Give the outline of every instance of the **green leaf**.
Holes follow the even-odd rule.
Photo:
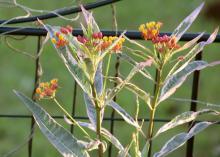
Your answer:
[[[191,111],[185,112],[177,116],[169,122],[163,125],[157,132],[154,137],[154,138],[158,136],[160,134],[177,126],[187,123],[196,119],[199,115],[206,114],[217,114],[219,115],[220,113],[218,111],[209,109],[205,109],[195,112]]]
[[[181,37],[188,29],[194,21],[200,12],[204,5],[204,3],[203,3],[198,7],[188,16],[182,21],[174,31],[172,35],[170,36],[174,36],[176,38],[176,42],[178,42]]]
[[[71,133],[64,128],[58,123],[42,108],[36,103],[34,102],[23,94],[19,92],[15,91],[15,93],[19,98],[32,113],[40,129],[50,142],[63,156],[78,157],[89,157],[89,155],[87,152],[83,143],[75,138]]]
[[[198,123],[192,127],[188,133],[181,133],[177,135],[176,135],[173,137],[167,142],[166,143],[159,152],[155,153],[153,157],[164,157],[166,156],[175,150],[180,147],[188,140],[192,137],[196,135],[214,123],[208,122],[201,122],[199,123]]]
[[[137,128],[141,128],[140,127],[136,121],[127,113],[124,109],[115,102],[113,101],[109,101],[111,102],[107,102],[107,106],[109,106],[113,108],[118,114],[122,116],[122,117],[128,124],[132,125]]]
[[[214,62],[213,62],[209,64],[207,62],[203,61],[191,61],[187,66],[180,70],[177,70],[178,72],[172,75],[167,79],[165,81],[162,87],[159,99],[159,102],[161,102],[168,98],[170,96],[175,92],[177,88],[179,88],[190,74],[197,70],[201,70],[209,66],[214,66],[220,63],[218,62],[220,61]]]

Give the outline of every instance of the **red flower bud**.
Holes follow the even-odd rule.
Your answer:
[[[92,36],[95,40],[96,39],[98,38],[98,33],[93,33]]]
[[[69,32],[68,29],[67,29],[63,27],[60,28],[61,33],[66,34],[70,33]]]
[[[98,38],[101,39],[102,39],[103,35],[102,32],[99,32],[98,34]]]
[[[67,25],[66,28],[70,34],[71,32],[72,34],[73,29],[70,25]]]

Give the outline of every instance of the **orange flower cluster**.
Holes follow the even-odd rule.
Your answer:
[[[139,30],[146,41],[147,40],[151,40],[157,37],[159,34],[160,26],[161,28],[162,24],[161,22],[156,22],[152,21],[154,22],[148,22],[150,23],[143,24],[139,26]]]
[[[69,41],[68,43],[68,40],[65,39],[64,35],[71,34],[73,30],[74,29],[70,26],[65,26],[67,27],[62,27],[60,28],[60,32],[57,32],[54,34],[55,36],[56,37],[51,39],[51,40],[56,46],[58,48],[68,45]]]
[[[44,82],[40,83],[39,87],[36,89],[36,93],[39,95],[39,99],[48,98],[53,98],[55,95],[56,91],[58,87],[58,81],[57,79],[53,79],[49,82]]]
[[[102,40],[101,49],[101,50],[105,50],[106,49],[112,44],[114,44],[112,43],[118,39],[118,37],[114,36],[109,36],[111,37],[104,36]],[[118,42],[112,49],[113,51],[117,53],[117,52],[121,51],[122,47],[122,45],[125,41],[124,37],[123,39],[122,37]]]
[[[161,37],[157,36],[156,38],[152,39],[152,41],[154,44],[158,52],[165,52],[166,50],[170,50],[177,49],[181,46],[179,45],[178,45],[175,38],[174,37],[170,37],[170,36],[165,35]]]
[[[104,38],[102,32],[96,32],[98,33],[94,33],[93,32],[91,41],[90,43],[89,39],[83,36],[77,36],[77,40],[83,44],[85,44],[87,46],[93,46],[93,47],[98,49],[96,50],[100,50],[102,51],[108,48],[111,44],[119,38],[115,36],[108,36],[110,37],[104,36]],[[125,40],[124,38],[121,38],[118,42],[112,49],[112,51],[116,52],[116,53],[120,51],[122,49],[122,45]]]

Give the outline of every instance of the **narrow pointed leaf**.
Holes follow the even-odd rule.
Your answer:
[[[94,102],[85,92],[84,94],[84,100],[86,105],[86,109],[87,115],[89,119],[92,124],[92,125],[96,126],[96,111]]]
[[[113,101],[111,101],[107,103],[107,105],[113,108],[118,114],[122,116],[122,117],[127,123],[132,125],[137,128],[141,128],[140,127],[136,121],[127,113],[124,109],[115,102]]]
[[[143,69],[145,67],[140,64],[138,64],[134,67],[133,68],[125,79],[126,80],[124,80],[115,87],[112,89],[111,90],[108,95],[107,98],[108,101],[112,100],[117,94],[118,93],[122,90],[122,88],[126,86],[127,82],[128,84],[129,82],[133,77],[133,76]]]
[[[176,28],[171,36],[174,36],[176,39],[176,41],[180,41],[179,40],[182,36],[188,29],[194,21],[200,12],[204,5],[204,3],[203,3],[198,7],[188,16],[179,24],[177,28]]]
[[[105,138],[106,139],[110,142],[118,149],[121,151],[124,151],[125,149],[116,137],[111,134],[107,129],[103,128],[101,128],[101,133]],[[83,122],[78,121],[78,123],[80,126],[85,127],[95,132],[96,132],[96,127],[93,127],[95,126],[89,123]],[[65,120],[68,124],[72,124],[71,120],[70,122],[65,116]]]
[[[85,145],[84,145],[78,140],[68,131],[64,128],[58,123],[42,108],[36,103],[32,101],[32,100],[21,93],[16,91],[15,92],[15,93],[24,104],[32,113],[40,129],[50,142],[63,156],[76,157],[90,157],[85,149]]]
[[[151,95],[145,92],[145,91],[141,89],[137,86],[131,83],[127,83],[125,87],[126,88],[142,99],[146,104],[147,102],[147,104],[151,110],[150,96]]]
[[[119,57],[127,62],[131,65],[133,66],[137,66],[138,64],[136,61],[129,56],[124,53],[121,53],[117,55],[119,56]],[[153,81],[154,81],[154,80],[150,73],[144,68],[145,69],[140,70],[140,73],[145,77]]]
[[[183,60],[177,62],[172,69],[170,73],[173,72],[173,74],[174,74],[180,71],[187,66],[190,61],[192,61],[195,56],[204,49],[205,46],[210,44],[214,42],[212,41],[214,41],[216,37],[218,32],[218,28],[217,27],[213,33],[212,33],[207,41],[204,41],[200,42],[186,54],[183,58]],[[180,68],[179,69],[174,72],[174,71],[176,68]]]
[[[213,66],[219,64],[219,62],[215,62],[208,64],[207,62],[203,61],[193,61],[190,63],[184,68],[180,71],[172,75],[167,79],[165,81],[162,87],[160,95],[159,102],[161,102],[166,99],[170,96],[175,92],[177,88],[179,88],[190,74],[197,70],[201,70],[209,66]]]
[[[87,95],[89,94],[84,93],[84,102],[85,100],[87,114],[91,123],[95,126],[96,126],[96,113],[95,104],[93,100]],[[95,75],[95,80],[94,82],[97,94],[100,95],[102,93],[103,87],[103,83],[102,66],[102,62],[100,62]],[[104,114],[104,107],[101,111],[101,116],[102,114],[101,121],[102,121]]]
[[[152,157],[164,157],[166,156],[183,145],[184,143],[192,137],[196,135],[214,123],[208,122],[201,122],[196,124],[190,129],[191,130],[187,133],[181,133],[177,135],[176,135],[169,140],[162,148],[158,153],[154,154],[154,156]]]
[[[151,110],[150,98],[150,94],[145,92],[145,91],[140,88],[134,84],[129,82],[125,84],[125,88],[127,89],[136,95],[148,104],[148,105]],[[113,77],[108,79],[111,79],[109,80],[116,82],[118,84],[119,84],[123,83],[123,80],[119,77]]]
[[[147,141],[145,145],[144,146],[144,147],[141,152],[141,157],[147,157],[149,149],[149,141]]]
[[[195,38],[189,41],[182,46],[178,49],[171,53],[174,54],[176,53],[187,49],[194,45],[195,45],[195,43],[199,41],[199,40],[204,34],[204,32],[200,34]]]
[[[81,5],[81,9],[85,19],[87,26],[87,27],[91,27],[93,33],[94,32],[100,32],[99,28],[95,20],[92,15],[92,13],[88,11]]]
[[[187,123],[196,119],[199,115],[206,114],[218,114],[219,116],[219,112],[214,110],[206,109],[201,110],[196,112],[191,111],[185,112],[177,116],[169,122],[163,125],[157,132],[154,137],[154,138],[158,136],[160,134],[166,131],[183,124]]]

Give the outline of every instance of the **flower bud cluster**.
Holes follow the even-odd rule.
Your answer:
[[[58,81],[57,79],[53,79],[49,82],[44,82],[40,83],[39,87],[37,89],[36,87],[36,92],[39,96],[39,99],[48,98],[53,98],[55,95],[56,91],[58,87]]]
[[[65,39],[65,35],[70,34],[72,33],[73,29],[72,27],[68,25],[69,26],[63,27],[61,27],[59,32],[55,32],[54,36],[56,36],[50,40],[55,44],[57,48],[63,47],[69,44],[68,40]]]

